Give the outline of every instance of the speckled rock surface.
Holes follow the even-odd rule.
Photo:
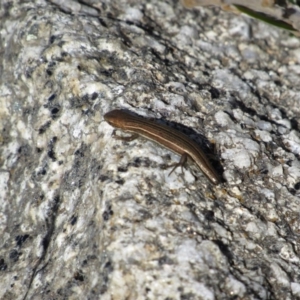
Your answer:
[[[114,5],[109,2],[83,8],[76,2],[67,1],[70,6],[62,9],[53,3],[38,0],[30,2],[1,1],[0,8],[0,132],[0,299],[295,299],[300,296],[300,273],[299,250],[300,228],[300,166],[299,162],[300,144],[299,122],[300,110],[300,40],[284,32],[241,16],[230,15],[215,9],[187,10],[178,3],[151,0],[143,4],[126,1]],[[112,138],[113,128],[103,120],[103,114],[114,108],[125,108],[145,116],[164,119],[184,130],[210,153],[216,167],[224,179],[224,183],[213,187],[191,162],[181,175],[180,167],[170,177],[167,166],[180,159],[176,154],[142,138],[129,142]]]

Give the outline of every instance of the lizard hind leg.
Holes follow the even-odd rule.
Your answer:
[[[188,156],[186,155],[188,154],[183,154],[181,157],[180,161],[177,163],[175,163],[169,166],[170,167],[174,166],[171,171],[170,170],[169,176],[174,172],[177,167],[181,166],[182,172],[183,174],[183,167],[187,161]]]

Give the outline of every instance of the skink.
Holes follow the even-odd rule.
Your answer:
[[[182,165],[188,157],[195,161],[195,162],[210,181],[214,184],[220,183],[219,175],[213,167],[203,151],[196,142],[195,142],[186,135],[175,129],[164,124],[160,124],[155,121],[131,114],[121,110],[112,110],[104,115],[104,118],[111,126],[137,134],[144,136],[164,146],[181,155],[182,155],[180,162],[176,165],[174,169],[179,165]]]

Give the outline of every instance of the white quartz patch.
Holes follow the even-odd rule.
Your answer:
[[[141,20],[143,17],[143,13],[138,8],[130,7],[125,11],[125,14],[123,16],[124,19],[134,21],[141,21]]]
[[[230,72],[230,70],[226,69],[221,69],[213,72],[213,83],[216,88],[230,90],[235,90],[239,92],[241,96],[246,96],[246,92],[247,94],[249,92],[249,88],[247,84],[243,82],[240,78]]]
[[[253,160],[258,154],[260,150],[259,146],[256,142],[251,139],[241,135],[236,132],[232,131],[227,133],[224,132],[217,135],[217,139],[219,146],[224,150],[221,154],[223,159],[230,160],[236,167],[240,169],[244,168],[248,168],[253,165]],[[223,148],[224,145],[224,149]]]
[[[283,141],[284,143],[288,148],[291,151],[295,154],[300,154],[300,139],[298,131],[292,130],[289,134],[284,137]]]

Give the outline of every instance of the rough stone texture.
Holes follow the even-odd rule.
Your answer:
[[[41,0],[31,1],[1,1],[0,8],[0,126],[1,131],[0,142],[0,299],[295,299],[300,296],[299,238],[300,234],[300,166],[299,162],[300,146],[299,122],[300,110],[300,40],[284,32],[245,17],[227,14],[216,9],[187,10],[178,2],[148,1],[140,5],[137,1],[109,2],[82,7],[77,3],[68,1],[69,7],[65,8]],[[180,168],[170,176],[168,166],[180,157],[150,141],[138,139],[130,143],[112,138],[113,129],[103,119],[103,114],[114,108],[126,108],[142,115],[168,120],[194,138],[211,154],[214,164],[224,178],[224,183],[213,187],[191,163],[181,175]]]

